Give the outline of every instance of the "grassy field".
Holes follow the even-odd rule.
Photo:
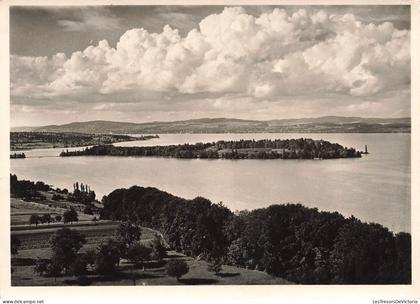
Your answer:
[[[110,278],[103,277],[93,274],[93,268],[88,275],[89,285],[198,285],[202,284],[209,285],[217,284],[226,285],[257,284],[290,284],[289,282],[280,278],[273,277],[261,271],[250,270],[224,265],[221,273],[217,275],[208,271],[208,263],[181,254],[170,250],[167,258],[160,262],[150,262],[145,264],[145,268],[135,268],[129,261],[122,260],[119,274]],[[41,227],[33,226],[29,227],[19,227],[11,233],[20,239],[22,244],[18,254],[12,257],[12,265],[13,271],[11,277],[13,286],[43,286],[66,285],[77,285],[76,277],[70,276],[55,278],[42,277],[34,274],[34,266],[37,258],[46,259],[50,258],[52,253],[48,241],[52,234],[60,227]],[[87,242],[79,252],[84,252],[89,248],[95,248],[104,240],[114,236],[118,223],[109,221],[101,221],[97,223],[79,223],[65,226],[83,233],[86,237]],[[190,271],[178,281],[166,274],[166,263],[172,259],[184,259],[189,266]],[[156,238],[159,232],[146,228],[142,228],[142,235],[141,242],[146,245]]]
[[[76,230],[85,235],[87,243],[81,248],[80,252],[84,252],[90,248],[96,248],[101,242],[114,236],[119,223],[111,221],[92,221],[94,215],[87,215],[82,212],[84,205],[72,203],[66,200],[56,201],[51,200],[53,192],[42,192],[46,199],[39,202],[29,202],[11,197],[11,234],[16,236],[21,242],[18,254],[12,257],[12,272],[11,276],[12,286],[33,286],[78,285],[76,277],[68,276],[56,278],[38,276],[34,271],[36,259],[49,259],[52,253],[50,248],[49,239],[58,229],[65,227]],[[261,271],[250,270],[224,265],[221,273],[217,275],[208,271],[208,262],[192,258],[170,250],[166,259],[159,262],[154,261],[144,264],[145,268],[137,268],[126,260],[121,261],[119,274],[110,278],[98,276],[90,268],[88,276],[89,285],[197,285],[202,284],[211,285],[215,284],[228,285],[259,284],[289,284],[291,283],[280,278],[273,277]],[[29,225],[29,219],[32,214],[42,215],[48,213],[54,217],[58,214],[62,215],[70,206],[74,207],[78,213],[79,221],[71,224],[65,224],[61,222],[55,222],[47,224]],[[174,259],[181,259],[186,261],[191,270],[178,281],[166,274],[166,265],[168,261]],[[141,242],[145,245],[149,245],[161,233],[147,228],[142,228]]]
[[[283,279],[271,276],[263,272],[254,270],[250,270],[224,265],[221,273],[218,275],[208,271],[208,263],[188,257],[173,251],[169,251],[167,258],[160,262],[153,262],[145,263],[145,268],[139,267],[135,267],[130,263],[124,260],[121,262],[119,274],[110,278],[96,275],[92,273],[87,275],[89,281],[89,285],[105,285],[109,286],[126,285],[258,285],[270,285],[274,284],[281,285],[291,283]],[[75,276],[67,276],[55,278],[41,277],[34,274],[34,257],[45,258],[49,258],[51,254],[50,250],[46,248],[42,249],[21,250],[13,262],[12,286],[47,286],[78,285]],[[189,267],[190,271],[178,281],[174,278],[170,277],[166,274],[166,263],[172,259],[181,259],[186,261]],[[82,248],[85,249],[93,245],[89,245]]]
[[[42,192],[42,194],[46,196],[46,200],[38,202],[30,202],[15,198],[11,198],[11,226],[20,225],[25,225],[29,224],[29,219],[32,214],[36,214],[40,216],[44,214],[49,213],[53,217],[56,215],[61,215],[71,207],[75,208],[78,213],[79,221],[91,221],[94,216],[92,215],[85,214],[82,212],[85,206],[81,204],[73,203],[65,200],[59,201],[53,201],[51,198],[53,194],[49,192]]]

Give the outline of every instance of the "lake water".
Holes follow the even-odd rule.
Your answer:
[[[162,134],[159,139],[121,143],[117,144],[122,146],[147,145],[158,145],[204,142],[223,140],[278,138],[282,139],[303,137],[326,140],[362,150],[367,143],[370,154],[358,159],[312,160],[206,160],[194,159],[190,160],[150,157],[72,157],[64,158],[56,157],[63,149],[41,149],[25,151],[27,158],[11,160],[11,171],[21,179],[40,180],[57,187],[71,189],[73,182],[77,181],[89,184],[99,198],[117,188],[135,185],[144,186],[152,186],[184,198],[205,197],[216,203],[221,201],[232,210],[253,209],[277,203],[301,203],[306,206],[328,211],[337,211],[346,216],[354,215],[364,221],[379,223],[396,232],[403,231],[410,232],[410,172],[410,134],[271,134]]]

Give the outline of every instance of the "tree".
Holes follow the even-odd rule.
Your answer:
[[[60,266],[61,269],[67,272],[75,261],[77,257],[77,253],[80,249],[86,242],[85,236],[81,234],[77,231],[72,230],[68,228],[63,228],[58,230],[57,230],[50,240],[51,250],[52,248],[53,254],[51,260],[54,264],[55,263]]]
[[[56,277],[60,275],[62,270],[59,264],[55,263],[54,261],[50,261],[45,259],[37,259],[36,264],[35,262],[34,272],[39,275],[41,276],[52,277]]]
[[[68,223],[68,222],[72,223],[73,222],[77,222],[78,220],[78,215],[76,211],[72,208],[69,210],[65,211],[63,215],[64,221],[64,223]]]
[[[150,259],[150,255],[152,251],[151,248],[145,246],[138,242],[133,244],[127,249],[126,255],[127,259],[131,261],[136,265],[142,265],[145,261]]]
[[[86,250],[85,255],[86,262],[88,266],[92,266],[96,264],[95,263],[97,253],[95,249],[94,248],[90,248]]]
[[[178,281],[179,279],[179,278],[189,272],[189,268],[186,262],[182,260],[180,260],[176,259],[178,260],[172,260],[168,262],[167,269],[167,274],[170,276],[175,277]]]
[[[86,255],[84,254],[79,254],[71,265],[70,272],[72,275],[79,276],[83,275],[87,273],[87,264],[88,266]]]
[[[43,223],[47,223],[49,224],[52,220],[52,218],[50,214],[44,214],[41,218],[41,222]]]
[[[40,259],[38,258],[35,263],[34,272],[39,275],[42,276],[46,273],[49,262],[48,260]]]
[[[64,199],[64,197],[58,194],[53,194],[52,199],[52,200],[57,201]]]
[[[120,244],[114,240],[110,239],[106,242],[100,244],[97,250],[96,258],[95,263],[95,267],[98,274],[104,275],[108,275],[115,274],[118,270],[118,266],[121,255],[120,250]]]
[[[38,225],[40,221],[40,217],[36,214],[32,214],[34,215],[31,215],[29,221],[30,225],[34,224],[37,225]]]
[[[161,238],[155,238],[152,243],[152,248],[151,257],[154,259],[159,261],[166,257],[166,249]]]
[[[132,246],[135,242],[138,242],[141,238],[141,227],[135,223],[134,223],[130,221],[124,221],[126,222],[121,222],[116,232],[116,239],[121,245],[121,253],[124,257],[126,253],[128,248]]]
[[[91,205],[87,205],[84,209],[84,214],[93,215],[93,210]]]
[[[15,235],[11,235],[11,254],[15,255],[18,254],[18,250],[21,245],[21,243],[20,239],[18,239]]]
[[[59,222],[62,220],[62,216],[60,215],[56,215],[55,218],[56,221]]]

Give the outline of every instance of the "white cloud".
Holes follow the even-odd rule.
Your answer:
[[[341,94],[351,96],[371,96],[397,87],[408,86],[410,81],[410,31],[398,30],[389,21],[378,25],[361,23],[351,14],[335,15],[322,11],[308,13],[304,8],[292,14],[280,9],[275,9],[255,17],[246,13],[245,8],[225,8],[222,13],[208,16],[201,21],[198,28],[181,37],[177,29],[165,26],[161,33],[151,33],[143,29],[132,29],[125,32],[114,49],[105,41],[101,41],[96,45],[74,53],[67,59],[64,54],[57,54],[53,58],[11,56],[11,93],[16,98],[23,96],[42,97],[79,96],[121,94],[128,93],[160,99],[165,95],[175,94],[188,96],[199,94],[234,94],[245,97],[268,100],[278,100],[283,96],[321,94]],[[107,26],[100,15],[91,15],[82,21],[83,26]],[[81,30],[82,25],[61,22],[66,29]]]

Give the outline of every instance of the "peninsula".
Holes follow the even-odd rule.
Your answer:
[[[11,151],[26,150],[44,148],[58,148],[75,147],[96,145],[109,144],[120,142],[129,141],[146,140],[159,137],[158,135],[136,136],[109,134],[97,134],[93,133],[91,134],[75,132],[10,132],[10,147]]]

